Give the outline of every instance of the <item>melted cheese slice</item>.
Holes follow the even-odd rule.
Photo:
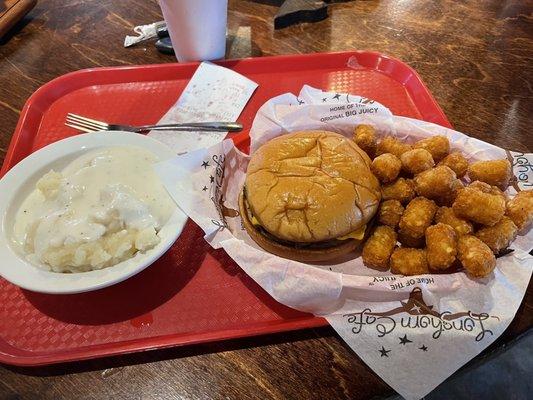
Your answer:
[[[365,232],[366,228],[366,225],[364,225],[358,229],[347,234],[336,238],[338,239],[336,240],[346,240],[351,239],[362,240],[364,237]]]

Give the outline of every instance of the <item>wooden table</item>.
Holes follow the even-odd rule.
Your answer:
[[[330,18],[318,23],[298,25],[278,31],[273,31],[273,18],[277,9],[273,0],[242,1],[229,0],[229,58],[283,54],[364,49],[376,50],[402,59],[418,71],[456,129],[499,146],[514,150],[533,151],[531,85],[533,47],[530,43],[532,1],[492,0],[441,1],[361,0],[330,5]],[[328,328],[324,328],[277,335],[159,351],[114,358],[34,369],[7,367],[0,368],[0,398],[65,398],[133,398],[298,399],[368,398],[392,395],[392,390],[377,376]],[[87,67],[174,62],[172,57],[158,54],[151,43],[128,49],[121,47],[124,36],[136,25],[161,20],[161,14],[156,1],[136,0],[41,0],[36,7],[0,45],[0,160],[4,156],[24,102],[42,84],[65,73]],[[533,288],[531,284],[513,323],[491,349],[503,346],[533,326]]]

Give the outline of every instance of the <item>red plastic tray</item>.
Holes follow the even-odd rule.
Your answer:
[[[71,295],[48,295],[25,291],[0,278],[0,362],[19,365],[38,365],[91,358],[150,349],[278,332],[325,325],[327,321],[280,305],[256,284],[221,250],[213,250],[203,239],[203,232],[190,220],[180,238],[160,260],[141,273],[120,284],[90,293]],[[76,133],[63,125],[67,111],[107,121],[119,121],[129,124],[155,123],[177,99],[197,67],[197,63],[90,69],[74,72],[57,78],[37,90],[25,105],[5,159],[0,176],[32,152],[50,143]],[[331,91],[355,93],[374,99],[390,108],[394,114],[412,117],[450,126],[445,116],[414,70],[397,60],[374,52],[347,52],[339,53],[286,56],[224,61],[220,64],[241,73],[260,85],[239,119],[245,126],[245,131],[234,137],[242,148],[248,147],[247,132],[258,108],[271,97],[287,92],[297,93],[304,84]],[[348,59],[356,56],[358,69],[347,67]]]

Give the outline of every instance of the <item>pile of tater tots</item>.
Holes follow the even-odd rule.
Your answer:
[[[362,258],[365,265],[371,268],[382,270],[390,269],[392,273],[406,275],[446,272],[455,272],[463,269],[474,278],[487,277],[496,266],[496,256],[509,252],[508,247],[518,234],[526,234],[533,224],[533,191],[520,191],[512,200],[504,193],[513,177],[511,163],[506,159],[470,162],[458,151],[450,152],[449,139],[443,136],[434,136],[418,141],[411,145],[390,136],[384,136],[379,142],[374,128],[369,125],[359,125],[354,131],[354,142],[372,158],[372,171],[382,184],[382,198],[375,227],[363,246]]]

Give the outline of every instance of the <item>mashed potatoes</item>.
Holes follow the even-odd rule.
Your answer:
[[[61,172],[49,171],[37,182],[35,190],[26,198],[17,214],[14,230],[14,240],[32,263],[56,272],[83,272],[110,266],[132,257],[139,251],[143,252],[156,246],[160,241],[157,233],[173,212],[175,206],[153,170],[153,163],[157,161],[155,155],[139,147],[111,147],[92,151],[75,160]]]

